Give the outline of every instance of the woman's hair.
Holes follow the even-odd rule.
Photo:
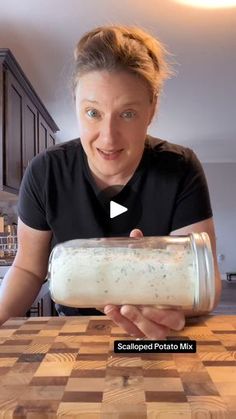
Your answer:
[[[139,77],[146,82],[150,92],[151,100],[158,96],[162,88],[164,81],[171,75],[171,71],[166,59],[168,53],[160,41],[156,39],[148,33],[138,27],[120,26],[101,26],[85,34],[80,40],[76,46],[74,53],[75,61],[75,68],[72,82],[74,93],[80,77],[92,71],[104,70],[111,71],[126,71]]]

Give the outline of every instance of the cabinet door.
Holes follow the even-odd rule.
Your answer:
[[[5,164],[4,176],[3,182],[6,187],[17,191],[19,188],[22,176],[22,152],[23,132],[24,96],[24,92],[16,79],[8,69],[6,73],[5,107],[6,111],[5,118],[5,127],[6,133],[4,146],[5,154],[4,152]]]
[[[55,144],[54,134],[53,133],[51,129],[47,123],[41,115],[42,114],[39,114],[38,119],[38,152],[40,152],[49,147]]]
[[[38,114],[38,152],[40,152],[47,148],[47,131],[48,127],[46,123],[42,117],[41,114]]]
[[[47,148],[52,146],[56,143],[55,142],[54,134],[50,128],[49,127],[47,138]]]
[[[23,151],[23,173],[32,158],[36,155],[37,135],[37,109],[31,101],[26,95],[24,101],[24,128]]]

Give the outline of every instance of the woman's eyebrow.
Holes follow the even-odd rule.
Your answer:
[[[92,103],[99,104],[99,102],[95,100],[88,99],[84,99],[80,102],[82,103],[87,102]]]
[[[138,104],[138,106],[142,105],[142,102],[138,100],[136,101],[132,101],[126,102],[120,105],[123,107],[131,106],[135,105],[137,106]],[[88,99],[84,99],[80,102],[83,103],[87,102],[95,104],[99,104],[100,103],[96,100]]]
[[[133,105],[137,106],[142,105],[142,102],[137,100],[137,101],[126,102],[123,104],[121,105],[124,106],[133,106]]]

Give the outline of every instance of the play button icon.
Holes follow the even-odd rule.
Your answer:
[[[141,201],[138,193],[128,184],[126,185],[112,185],[99,192],[97,196],[101,205],[98,209],[96,216],[101,226],[103,226],[106,236],[127,236],[133,228],[140,228],[139,224],[142,214],[142,210]]]
[[[119,216],[119,215],[124,213],[124,212],[128,211],[128,208],[115,202],[116,201],[110,201],[110,218],[113,218]]]

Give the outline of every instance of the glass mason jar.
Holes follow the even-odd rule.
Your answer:
[[[214,265],[210,242],[207,233],[193,233],[185,236],[167,236],[132,238],[128,237],[84,239],[78,239],[69,241],[56,245],[50,254],[48,273],[49,287],[52,299],[59,304],[72,307],[97,307],[109,304],[121,305],[125,304],[142,305],[151,305],[164,308],[187,309],[198,311],[210,311],[213,306],[215,294]]]

